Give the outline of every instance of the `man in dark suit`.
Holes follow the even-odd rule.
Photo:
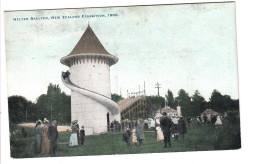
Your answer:
[[[160,120],[160,126],[163,132],[164,138],[164,145],[165,143],[164,148],[166,148],[168,144],[170,148],[171,146],[171,128],[173,124],[172,120],[168,117],[166,112],[163,112],[163,116]]]
[[[55,119],[50,126],[49,126],[47,134],[48,136],[48,140],[49,138],[51,146],[51,150],[50,152],[52,156],[55,156],[55,151],[57,147],[58,132],[57,127],[57,122]]]

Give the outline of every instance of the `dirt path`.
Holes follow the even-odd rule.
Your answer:
[[[57,127],[58,131],[58,132],[71,131],[71,127],[69,126],[59,126]],[[24,123],[22,124],[18,124],[19,127],[29,127],[34,128],[35,127],[35,123]]]

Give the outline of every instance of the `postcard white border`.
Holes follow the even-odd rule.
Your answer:
[[[190,3],[203,2],[224,2],[219,0],[214,0],[210,1],[204,0],[152,0],[148,1],[140,0],[131,0],[121,1],[117,0],[113,1],[89,0],[79,0],[75,1],[69,0],[56,1],[52,0],[46,0],[42,1],[38,0],[2,0],[1,9],[1,94],[1,163],[24,163],[28,164],[53,163],[92,163],[90,162],[96,163],[100,162],[105,163],[142,163],[159,163],[163,162],[176,163],[209,163],[213,164],[218,163],[245,163],[249,162],[256,163],[260,161],[258,156],[260,144],[259,121],[260,112],[259,103],[260,80],[259,76],[260,54],[259,50],[260,44],[259,36],[260,25],[259,21],[260,9],[259,11],[260,1],[252,0],[236,0],[237,28],[237,32],[239,79],[239,85],[241,121],[242,145],[242,149],[231,151],[213,151],[193,152],[149,154],[127,155],[91,156],[83,157],[67,157],[23,159],[11,159],[9,150],[7,102],[6,81],[6,68],[4,42],[3,10],[20,10],[43,9],[68,8],[98,7],[105,6],[147,5],[154,4]]]

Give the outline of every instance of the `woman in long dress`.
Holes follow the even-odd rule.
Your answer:
[[[42,136],[41,141],[41,153],[44,154],[50,154],[50,149],[51,147],[50,142],[48,138],[48,126],[49,122],[46,118],[44,121],[44,124],[41,128],[41,138]]]
[[[70,138],[69,146],[78,146],[78,139],[77,135],[78,131],[79,130],[75,121],[72,122],[72,128],[71,126],[72,132]]]
[[[40,153],[41,149],[41,122],[39,119],[36,123],[35,131],[36,137],[36,149],[37,153]]]
[[[158,127],[160,126],[156,127],[157,133],[157,141],[163,141],[164,139],[163,133],[160,127]]]

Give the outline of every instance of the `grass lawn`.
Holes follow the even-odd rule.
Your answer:
[[[68,144],[70,136],[70,132],[60,132],[58,140],[58,146],[56,150],[56,156],[76,156],[99,155],[124,154],[152,153],[178,152],[191,151],[223,150],[236,149],[241,148],[240,139],[240,129],[239,122],[233,123],[226,121],[224,121],[222,126],[216,127],[213,125],[206,125],[198,126],[194,124],[187,128],[188,132],[185,136],[184,140],[176,140],[172,139],[172,148],[163,148],[164,144],[163,142],[157,142],[155,136],[154,132],[145,132],[145,139],[142,147],[132,145],[129,149],[126,144],[126,143],[122,141],[122,133],[116,134],[104,134],[93,136],[86,136],[84,146],[70,147],[69,148]],[[41,154],[37,155],[35,153],[35,145],[34,143],[35,139],[34,132],[32,128],[26,128],[26,130],[29,134],[28,138],[23,138],[18,134],[14,136],[11,136],[11,156],[15,158],[47,157],[50,156]]]

